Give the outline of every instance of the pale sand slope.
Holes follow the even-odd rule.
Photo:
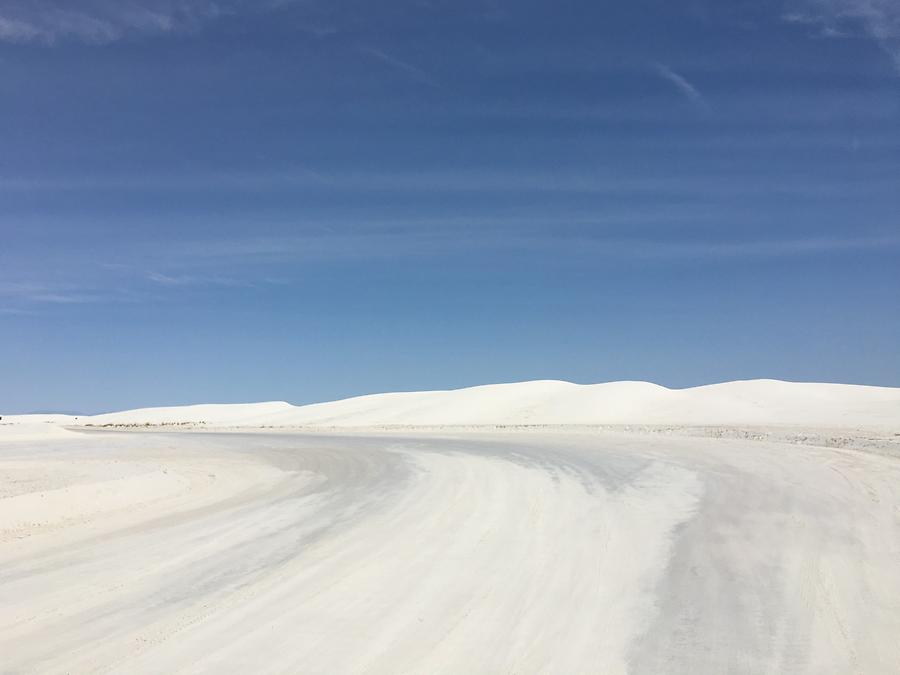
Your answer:
[[[75,418],[65,415],[31,415],[9,416],[4,415],[0,421],[0,441],[21,441],[65,437],[70,434],[63,426],[77,423]]]
[[[0,443],[0,673],[299,673],[434,674],[558,673],[717,674],[730,673],[888,674],[900,671],[900,461],[865,454],[761,442],[532,431],[446,435],[216,434],[71,432],[67,437]]]
[[[423,426],[458,425],[496,425],[647,424],[742,426],[753,425],[782,425],[887,429],[900,427],[900,388],[753,380],[674,390],[643,382],[619,382],[582,386],[560,381],[541,381],[474,387],[461,390],[380,394],[299,407],[282,402],[236,405],[208,405],[147,409],[79,418],[77,424],[123,424],[204,423],[208,426],[319,426],[356,427],[386,425]]]

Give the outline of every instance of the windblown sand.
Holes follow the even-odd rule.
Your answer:
[[[6,418],[0,429],[0,672],[5,673],[866,673],[900,673],[900,463],[896,456],[748,438],[711,438],[591,430],[343,432],[151,433],[63,429],[72,419]],[[866,394],[849,417],[878,427],[881,439],[891,440],[893,389]],[[546,422],[548,408],[521,390],[516,403],[502,402],[501,410],[529,408]],[[214,407],[201,411],[222,426],[253,426]],[[360,424],[396,423],[373,412],[360,413],[358,401],[351,406]],[[151,421],[146,412],[120,413],[120,424]],[[472,413],[461,408],[454,419],[472,425]],[[171,410],[154,422],[177,423]],[[423,408],[425,423],[436,424],[435,413]],[[695,410],[689,423],[712,420]],[[833,392],[847,411],[847,392]]]

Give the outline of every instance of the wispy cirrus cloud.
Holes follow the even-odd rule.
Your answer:
[[[859,235],[814,233],[793,237],[752,237],[749,232],[678,236],[667,230],[640,233],[629,227],[561,230],[557,225],[524,227],[519,221],[485,226],[475,223],[385,225],[337,231],[330,229],[304,235],[285,234],[266,237],[240,237],[182,241],[175,251],[167,252],[157,272],[143,266],[153,249],[136,251],[130,274],[98,265],[103,272],[84,283],[82,270],[68,275],[68,282],[35,279],[0,281],[0,314],[13,318],[67,307],[80,309],[122,303],[175,301],[189,293],[199,298],[219,298],[239,288],[260,297],[297,282],[297,273],[309,262],[409,260],[466,256],[475,253],[528,257],[552,253],[552,257],[575,263],[602,260],[644,265],[669,264],[720,264],[735,260],[754,261],[835,256],[900,249],[900,237],[890,232],[874,230]]]
[[[426,72],[422,69],[412,64],[398,58],[379,49],[368,47],[359,47],[360,51],[374,58],[392,68],[406,74],[419,83],[432,87],[439,87],[438,83]]]
[[[787,22],[808,24],[818,27],[822,36],[838,38],[863,34],[874,40],[891,59],[896,70],[900,75],[900,3],[896,0],[793,0],[783,17]]]
[[[0,41],[51,45],[61,41],[72,40],[95,44],[109,43],[134,35],[162,34],[193,30],[221,16],[246,11],[258,11],[275,7],[290,0],[265,0],[256,3],[249,0],[27,0],[0,0]]]
[[[324,232],[317,235],[224,239],[213,242],[197,242],[181,246],[182,263],[203,266],[218,264],[233,268],[238,263],[263,270],[277,269],[279,265],[289,268],[299,261],[349,259],[392,259],[439,255],[458,255],[473,251],[536,252],[557,251],[561,257],[571,254],[637,260],[668,260],[765,259],[810,256],[894,249],[900,247],[900,236],[876,231],[857,236],[823,235],[810,234],[793,238],[753,238],[744,236],[688,238],[668,235],[628,235],[621,231],[609,230],[593,233],[576,230],[566,233],[557,228],[505,226],[484,227],[460,225],[454,226],[372,228],[355,232]]]
[[[304,170],[150,174],[110,173],[91,175],[28,178],[0,176],[0,193],[119,191],[181,193],[193,191],[240,191],[250,193],[275,193],[286,190],[314,190],[319,192],[391,193],[470,193],[475,194],[529,192],[548,194],[623,195],[676,195],[683,197],[765,194],[792,194],[812,197],[831,194],[838,189],[844,194],[866,195],[895,186],[897,180],[890,174],[855,180],[839,177],[808,179],[802,175],[786,177],[760,172],[746,176],[740,181],[714,168],[700,174],[676,175],[666,172],[615,172],[603,166],[551,170],[540,169],[514,170],[496,167],[395,169],[388,170],[354,169],[315,173]]]
[[[705,98],[696,86],[694,85],[683,76],[675,71],[670,67],[661,63],[654,63],[654,69],[658,75],[675,87],[675,89],[679,92],[696,107],[703,112],[709,112],[710,108]]]
[[[53,304],[58,305],[100,302],[108,299],[108,295],[103,293],[68,285],[61,285],[30,282],[0,282],[0,297],[7,302],[11,301],[32,304]]]
[[[168,287],[209,286],[230,287],[234,288],[243,287],[247,288],[254,287],[255,284],[244,280],[220,276],[201,276],[181,274],[166,274],[158,272],[151,272],[147,274],[147,278],[156,284]]]
[[[748,260],[798,257],[847,253],[857,251],[892,249],[900,246],[900,236],[876,235],[850,237],[832,236],[810,236],[802,238],[784,239],[706,240],[695,241],[651,240],[623,240],[610,242],[612,248],[608,252],[615,251],[617,255],[630,255],[640,258],[651,258],[692,260],[696,259],[719,260],[739,259]]]
[[[36,313],[32,310],[15,307],[0,307],[0,316],[31,316]]]

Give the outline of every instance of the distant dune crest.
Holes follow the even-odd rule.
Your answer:
[[[582,385],[561,381],[536,381],[478,386],[456,390],[376,394],[299,407],[283,402],[244,404],[217,404],[143,409],[78,418],[52,416],[54,423],[67,420],[75,424],[152,424],[203,424],[207,426],[323,426],[334,427],[484,425],[580,425],[603,424],[699,425],[806,425],[822,427],[900,427],[900,388],[814,383],[795,383],[772,380],[748,380],[675,390],[646,382],[629,381]]]

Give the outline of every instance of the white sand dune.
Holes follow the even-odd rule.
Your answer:
[[[65,437],[70,433],[63,427],[77,423],[77,418],[66,415],[20,415],[8,416],[4,415],[0,421],[0,442],[7,441],[14,441],[18,442],[55,437]]]
[[[25,416],[0,420],[0,673],[343,673],[368,675],[542,673],[714,675],[771,673],[892,675],[900,671],[900,461],[895,457],[754,439],[690,438],[564,425],[798,425],[846,429],[846,436],[894,444],[900,429],[900,389],[751,380],[676,391],[639,381],[582,386],[564,382],[532,382],[448,391],[375,395],[297,408],[284,402],[146,409],[91,417]],[[128,431],[128,425],[150,425],[150,434]],[[535,425],[499,432],[490,425]],[[117,425],[114,433],[78,425]]]
[[[360,427],[386,425],[411,426],[474,425],[578,425],[643,424],[739,426],[744,425],[780,425],[887,428],[900,426],[900,388],[814,383],[797,383],[769,380],[731,382],[678,390],[644,382],[616,382],[584,386],[562,381],[538,381],[480,386],[456,390],[378,394],[297,407],[284,402],[225,405],[205,405],[143,409],[68,420],[78,424],[205,424],[211,427],[294,426]]]

